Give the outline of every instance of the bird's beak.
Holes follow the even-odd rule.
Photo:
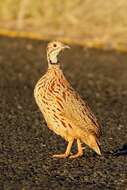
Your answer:
[[[66,45],[65,44],[64,48],[70,49],[70,46]]]
[[[67,45],[65,45],[61,48],[64,49],[69,49],[71,48]]]

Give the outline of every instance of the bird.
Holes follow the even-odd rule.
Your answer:
[[[73,88],[64,75],[60,65],[61,65],[58,57],[61,52],[65,49],[69,49],[70,47],[61,42],[57,41],[53,41],[48,43],[47,48],[47,57],[48,67],[46,73],[40,78],[35,86],[34,90],[34,94],[35,100],[46,121],[48,128],[54,132],[62,137],[68,144],[65,152],[63,153],[54,154],[52,158],[65,158],[67,157],[72,158],[76,158],[82,156],[84,147],[81,145],[84,143],[92,149],[99,155],[101,155],[100,142],[101,131],[101,127],[97,119],[93,113],[88,105],[87,101],[84,101],[75,89]],[[75,141],[77,142],[77,152],[72,155],[71,150],[72,146]]]

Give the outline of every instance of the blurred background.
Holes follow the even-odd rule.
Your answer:
[[[5,0],[0,2],[0,33],[3,34],[8,32],[8,30],[13,30],[20,31],[19,35],[24,34],[20,32],[33,32],[28,35],[32,37],[45,39],[57,38],[72,42],[89,46],[102,47],[109,49],[118,49],[126,51],[127,41],[127,0],[107,0],[105,1],[99,0],[63,0],[16,0]]]

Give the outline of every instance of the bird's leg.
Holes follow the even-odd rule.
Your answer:
[[[65,153],[61,154],[57,154],[53,155],[53,158],[65,158],[69,156],[72,145],[74,140],[71,140],[70,142],[69,140]]]
[[[78,151],[76,154],[70,156],[69,158],[75,158],[79,157],[83,155],[83,147],[82,147],[80,139],[77,139],[77,143]]]

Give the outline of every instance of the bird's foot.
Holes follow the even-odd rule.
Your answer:
[[[69,158],[73,159],[79,157],[81,157],[83,154],[83,152],[78,152],[78,153],[71,155]]]
[[[51,157],[55,158],[65,158],[69,156],[65,153],[61,154],[56,154]]]

